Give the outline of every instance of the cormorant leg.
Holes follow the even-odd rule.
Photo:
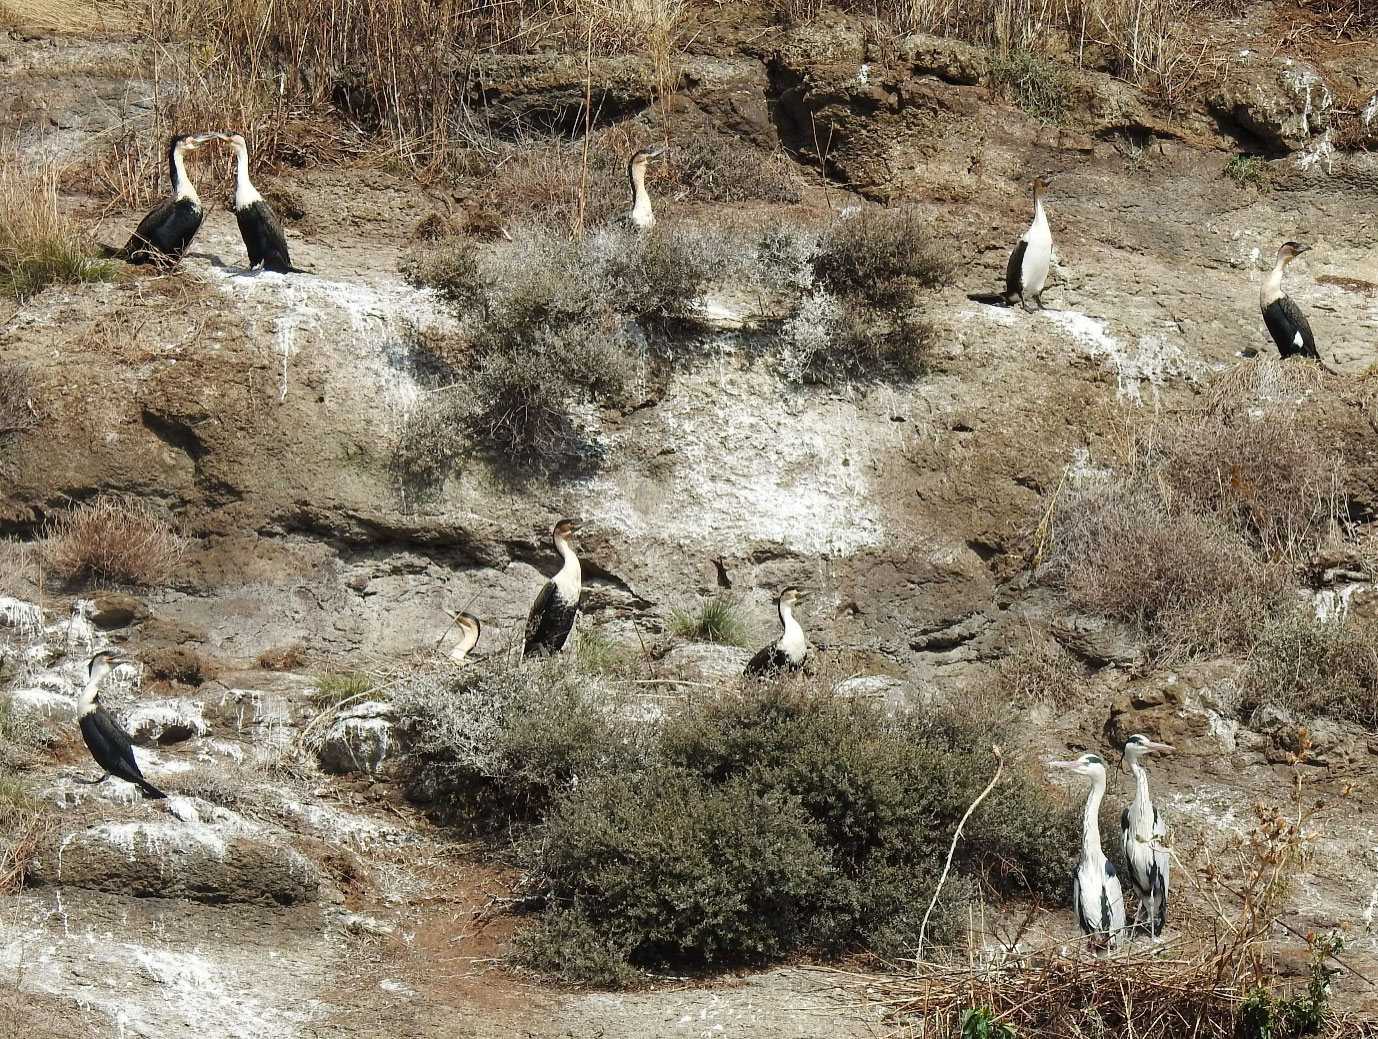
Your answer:
[[[102,783],[111,778],[111,774],[106,771],[100,778],[92,780],[83,778],[79,776],[73,776],[72,778],[75,782],[86,785],[97,785]]]
[[[1023,310],[1027,313],[1031,313],[1032,311],[1028,304],[1027,300],[1021,293],[1020,298],[1020,303]]]

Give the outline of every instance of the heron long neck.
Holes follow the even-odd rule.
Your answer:
[[[641,226],[648,226],[654,222],[654,217],[649,196],[645,186],[645,163],[634,162],[629,165],[629,173],[633,195],[633,203],[631,211],[631,218],[633,222]]]
[[[173,197],[178,200],[187,199],[199,203],[199,197],[194,186],[188,178],[184,162],[183,151],[180,146],[173,146],[170,155],[170,174],[173,191]]]
[[[1106,788],[1106,778],[1102,775],[1094,777],[1093,784],[1085,805],[1083,824],[1083,860],[1095,860],[1103,858],[1099,829],[1099,810]]]
[[[1265,308],[1283,296],[1281,285],[1283,274],[1287,261],[1286,257],[1279,255],[1276,264],[1263,283],[1260,293],[1260,305]]]
[[[83,718],[97,710],[97,700],[101,677],[96,677],[89,680],[78,697],[77,712],[78,718]]]
[[[476,643],[479,637],[479,630],[471,624],[462,624],[460,641],[450,654],[451,659],[456,663],[464,661],[470,651]]]
[[[235,144],[237,168],[236,173],[236,182],[235,205],[236,210],[246,208],[254,202],[259,201],[262,197],[250,180],[248,151],[246,147]]]
[[[1136,757],[1129,757],[1129,765],[1135,779],[1136,787],[1135,795],[1130,805],[1131,817],[1135,817],[1141,813],[1149,812],[1151,804],[1148,786],[1148,778],[1146,770],[1142,767]]]
[[[563,597],[567,599],[573,599],[578,597],[581,584],[581,566],[576,554],[566,539],[556,538],[555,543],[557,550],[563,558],[563,563],[560,569],[553,577],[553,581]]]

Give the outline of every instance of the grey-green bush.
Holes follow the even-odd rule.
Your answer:
[[[1248,654],[1240,707],[1246,714],[1267,705],[1284,707],[1305,716],[1323,715],[1355,722],[1370,728],[1378,728],[1378,623],[1353,622],[1343,616],[1321,620],[1310,609],[1295,609],[1265,620],[1258,640]]]

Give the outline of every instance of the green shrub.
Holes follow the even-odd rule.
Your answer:
[[[467,241],[415,257],[404,266],[403,274],[411,284],[432,288],[449,301],[462,308],[472,308],[482,301],[484,289],[477,246],[472,242]]]
[[[81,232],[73,220],[57,208],[57,174],[51,170],[36,176],[19,169],[9,156],[0,159],[0,294],[24,300],[54,284],[93,282],[113,278],[124,267],[119,261],[98,258],[95,243]]]
[[[1062,63],[1021,48],[1009,54],[996,56],[991,65],[992,81],[1018,108],[1036,119],[1059,125],[1066,120],[1070,93],[1067,81],[1066,68]]]
[[[343,674],[326,674],[318,676],[315,680],[309,698],[313,705],[320,708],[330,707],[349,699],[368,692],[377,684],[370,675],[358,672]]]
[[[1326,715],[1378,729],[1378,622],[1355,624],[1343,616],[1322,620],[1308,609],[1297,609],[1265,620],[1257,642],[1249,651],[1240,706],[1246,713],[1264,705],[1280,706],[1305,715]]]
[[[737,646],[747,646],[750,635],[740,600],[735,596],[725,593],[719,593],[702,599],[694,611],[675,611],[670,617],[670,626],[675,635],[688,639]]]
[[[815,280],[825,291],[845,300],[886,311],[911,305],[917,292],[946,285],[952,280],[953,266],[945,250],[932,241],[929,221],[913,209],[865,208],[853,216],[838,221],[825,231],[811,262]]]
[[[1265,187],[1268,182],[1268,166],[1265,159],[1258,157],[1240,153],[1231,156],[1224,166],[1224,175],[1240,185],[1251,184],[1258,187]]]

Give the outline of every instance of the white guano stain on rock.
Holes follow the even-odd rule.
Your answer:
[[[6,596],[0,596],[0,624],[14,628],[21,637],[33,638],[42,630],[44,622],[44,611],[37,604]]]
[[[1109,333],[1106,322],[1074,310],[1047,311],[1047,318],[1085,348],[1092,357],[1104,358],[1116,376],[1117,397],[1141,401],[1141,385],[1160,386],[1170,378],[1188,374],[1189,366],[1183,348],[1167,338],[1166,333],[1147,332],[1139,335],[1133,347],[1129,347]]]

